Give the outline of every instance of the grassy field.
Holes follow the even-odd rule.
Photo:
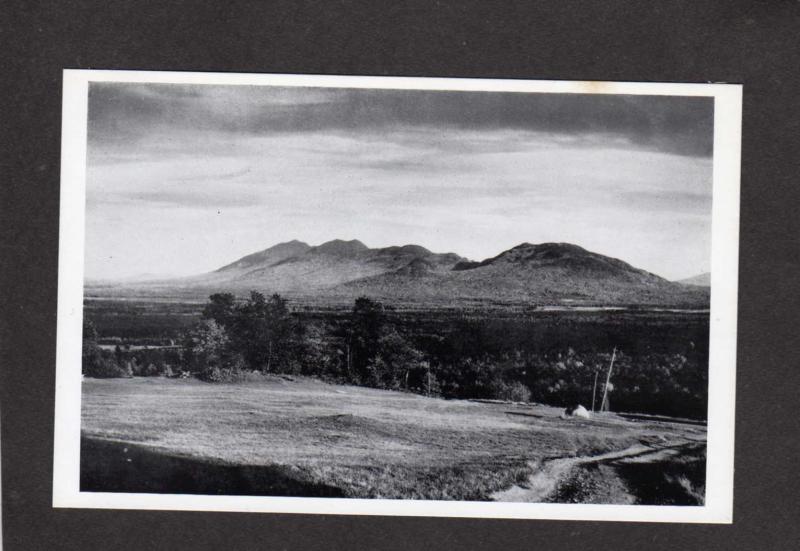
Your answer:
[[[647,419],[626,419],[611,414],[586,420],[560,418],[561,409],[537,405],[445,400],[404,393],[328,384],[311,379],[272,377],[236,384],[209,384],[194,380],[152,378],[83,380],[81,485],[83,490],[281,495],[460,500],[487,500],[509,488],[525,488],[540,465],[559,458],[594,456],[645,446],[657,449],[704,444],[706,427]],[[538,499],[573,501],[580,492],[563,486],[581,479],[580,474],[568,469],[552,482],[554,493]],[[618,482],[621,488],[604,496],[606,502],[644,502],[622,477]],[[636,485],[653,483],[650,479],[634,481]],[[581,495],[581,501],[592,501],[592,496]]]

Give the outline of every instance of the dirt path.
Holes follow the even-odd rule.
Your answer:
[[[534,471],[527,481],[525,487],[517,485],[505,490],[492,494],[492,500],[503,502],[542,502],[556,491],[560,481],[566,478],[574,467],[589,464],[623,459],[639,461],[651,461],[659,459],[666,454],[678,453],[677,449],[685,444],[654,447],[638,444],[625,449],[594,456],[564,457],[541,461],[532,461],[530,464]]]

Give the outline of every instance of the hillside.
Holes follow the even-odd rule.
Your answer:
[[[312,248],[306,243],[296,240],[288,242],[281,243],[267,249],[246,256],[232,263],[222,267],[215,271],[215,273],[245,273],[255,268],[272,265],[282,261],[303,254]]]
[[[398,246],[370,249],[358,240],[349,241],[333,240],[303,251],[298,254],[273,262],[270,256],[262,262],[248,266],[247,270],[237,272],[234,276],[226,280],[226,284],[234,289],[264,288],[281,292],[309,292],[323,290],[348,282],[400,270],[415,262],[423,263],[435,272],[444,272],[463,259],[454,253],[438,254],[416,245]]]
[[[553,304],[561,303],[586,304],[631,304],[698,305],[707,302],[707,294],[698,289],[674,283],[618,260],[591,252],[575,245],[560,243],[548,243],[537,245],[524,243],[492,258],[479,262],[462,262],[446,273],[436,272],[419,263],[392,272],[347,283],[334,289],[334,293],[374,296],[400,300],[485,299],[514,302],[520,301]]]
[[[483,261],[472,261],[453,253],[435,253],[418,245],[411,245],[370,248],[357,240],[333,240],[314,247],[296,240],[277,245],[241,258],[212,272],[189,278],[151,282],[135,287],[128,286],[127,291],[139,290],[151,294],[181,293],[203,296],[212,292],[227,291],[241,294],[253,289],[268,293],[276,292],[313,299],[348,301],[363,295],[390,301],[447,305],[467,301],[519,302],[540,304],[607,305],[628,304],[705,307],[708,302],[708,290],[701,287],[672,282],[616,259],[598,254],[569,243],[521,244]]]
[[[677,283],[688,285],[704,287],[710,287],[711,283],[711,273],[705,272],[691,277],[680,280]]]

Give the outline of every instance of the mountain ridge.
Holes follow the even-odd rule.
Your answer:
[[[708,293],[702,288],[670,281],[618,259],[590,251],[570,243],[522,243],[484,260],[473,261],[451,252],[438,254],[416,244],[371,248],[357,240],[334,239],[315,246],[298,240],[284,242],[240,258],[211,272],[188,278],[162,281],[150,286],[207,292],[227,291],[239,293],[254,289],[269,293],[275,292],[298,296],[334,298],[344,301],[360,296],[367,296],[385,300],[417,303],[473,301],[497,301],[518,303],[635,304],[707,304]]]
[[[579,246],[567,243],[549,243],[537,244],[523,243],[481,262],[456,263],[448,273],[433,277],[418,270],[408,273],[395,271],[345,283],[331,290],[349,296],[365,295],[405,301],[432,300],[444,297],[475,300],[487,298],[511,302],[559,303],[564,302],[614,304],[663,304],[704,303],[703,294],[616,259],[588,251]]]

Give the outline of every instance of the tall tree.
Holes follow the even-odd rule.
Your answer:
[[[360,297],[355,300],[348,325],[346,349],[348,366],[348,371],[357,376],[363,378],[368,375],[370,362],[375,358],[380,349],[380,338],[385,333],[386,315],[383,304],[366,297]]]
[[[85,317],[83,324],[82,355],[82,373],[87,376],[94,377],[117,377],[130,376],[131,373],[118,365],[102,351],[97,342],[98,336],[96,329],[93,323]]]
[[[287,300],[275,293],[268,299],[261,293],[253,291],[247,301],[236,309],[229,326],[233,342],[237,349],[241,351],[245,361],[251,368],[267,371],[277,371],[286,370],[293,358],[299,326],[293,318],[288,308]]]
[[[205,306],[202,313],[202,318],[212,320],[222,326],[229,326],[235,316],[236,303],[234,294],[228,293],[217,293],[210,295],[208,303]]]
[[[221,368],[229,367],[233,363],[234,351],[231,349],[229,337],[223,326],[212,319],[208,319],[201,322],[192,334],[193,338],[193,351],[195,360],[203,369],[216,367]]]

